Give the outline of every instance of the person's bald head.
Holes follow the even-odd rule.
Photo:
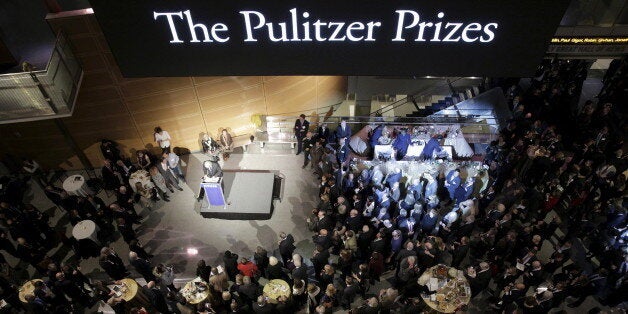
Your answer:
[[[490,266],[487,262],[481,262],[479,265],[482,270],[488,270]]]
[[[222,291],[222,299],[223,301],[227,301],[231,300],[231,295],[228,291],[224,291],[223,293]]]
[[[373,297],[369,299],[368,300],[367,305],[368,303],[369,307],[375,308],[379,306],[377,298]]]

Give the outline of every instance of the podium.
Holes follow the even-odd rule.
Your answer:
[[[222,177],[216,177],[211,179],[207,181],[200,184],[205,193],[204,197],[206,202],[211,206],[222,206],[226,207],[226,202],[224,196],[222,185]]]

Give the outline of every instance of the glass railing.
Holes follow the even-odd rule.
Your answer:
[[[59,33],[50,58],[45,70],[35,70],[26,62],[21,66],[25,72],[0,75],[0,124],[57,118],[71,116],[82,78],[83,72],[71,49],[70,43],[64,33]]]

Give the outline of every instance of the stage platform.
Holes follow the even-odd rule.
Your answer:
[[[223,180],[224,194],[226,202],[226,206],[212,206],[204,199],[201,205],[200,214],[206,218],[212,218],[236,220],[266,220],[271,218],[273,209],[273,190],[275,182],[275,174],[269,171],[243,170],[224,170]]]

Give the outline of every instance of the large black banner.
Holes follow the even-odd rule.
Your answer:
[[[532,74],[543,55],[570,0],[529,0],[515,1],[493,0],[423,0],[419,1],[325,0],[296,1],[278,0],[255,1],[247,0],[90,0],[99,23],[123,74],[128,77],[163,76],[258,75],[367,75],[422,76],[527,76]]]

